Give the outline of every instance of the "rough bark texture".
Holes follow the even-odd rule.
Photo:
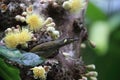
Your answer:
[[[79,38],[79,41],[72,43],[69,45],[63,47],[58,51],[60,52],[55,58],[60,62],[61,66],[59,66],[57,65],[56,67],[58,71],[59,72],[54,71],[54,70],[53,68],[53,73],[48,74],[48,76],[53,76],[49,78],[52,78],[52,80],[75,80],[73,79],[77,80],[81,78],[81,75],[85,73],[85,69],[82,59],[80,59],[81,57],[80,49],[80,45],[82,41],[86,40],[87,36],[87,34],[86,30],[84,26],[84,10],[78,15],[80,16],[76,18],[73,16],[71,16],[64,12],[64,9],[63,9],[59,6],[55,8],[51,6],[49,7],[48,8],[48,12],[49,16],[53,18],[57,26],[57,29],[62,33],[61,38],[67,37],[72,38]],[[73,58],[67,58],[69,59],[64,58],[63,54],[61,53],[65,52],[73,56],[71,57]],[[51,75],[52,74],[54,75]]]
[[[81,42],[85,41],[87,38],[87,34],[86,29],[84,25],[84,18],[85,10],[86,8],[83,9],[77,17],[74,15],[69,15],[67,11],[66,11],[59,5],[55,6],[51,3],[49,3],[45,10],[43,9],[42,13],[46,14],[45,15],[45,17],[52,17],[54,21],[56,24],[56,29],[60,31],[61,35],[60,38],[79,38],[79,40],[75,42],[65,46],[59,49],[59,54],[53,58],[52,59],[48,59],[43,65],[47,65],[52,66],[51,70],[48,72],[47,76],[47,80],[79,80],[81,77],[85,72],[86,71],[84,63],[83,63],[81,54],[80,50],[80,46]],[[26,25],[25,23],[21,23],[14,20],[14,15],[19,14],[21,14],[22,10],[20,9],[18,10],[17,8],[17,11],[10,12],[10,11],[6,11],[4,14],[0,13],[0,22],[1,20],[0,26],[0,30],[5,30],[4,24],[8,27],[11,27],[18,24],[21,25]],[[23,80],[34,80],[34,79],[31,73],[30,68],[21,66],[19,66],[21,74],[20,75],[22,79]],[[27,0],[4,0],[6,1],[5,3],[7,4],[11,2],[18,4],[23,3],[25,3],[27,6]],[[61,53],[65,52],[71,55],[71,57],[66,57]],[[60,5],[61,4],[66,0],[64,0],[58,0]],[[33,0],[33,1],[29,4],[37,2],[34,0]],[[10,13],[8,14],[10,15],[5,16],[8,12]],[[4,27],[4,28],[1,28],[1,26]],[[41,6],[36,6],[39,7]],[[38,1],[40,0],[36,0]],[[18,5],[17,7],[19,7]]]

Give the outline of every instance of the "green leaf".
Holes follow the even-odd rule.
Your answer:
[[[21,53],[19,50],[15,49],[8,49],[8,48],[4,46],[0,46],[0,55],[1,55],[8,59],[9,60],[16,62],[19,64],[21,64],[25,66],[35,66],[44,62],[44,59],[33,53],[27,52]]]
[[[5,63],[4,63],[3,59],[0,58],[0,76],[5,80],[21,80],[19,76],[19,70],[10,66]]]
[[[87,10],[86,15],[87,18],[91,20],[90,21],[96,22],[94,21],[99,20],[106,20],[107,18],[105,14],[106,13],[103,13],[101,9],[100,9],[92,3],[90,2],[89,2]]]
[[[21,58],[17,59],[13,59],[13,61],[15,61],[20,64],[27,66],[35,66],[40,64],[44,62],[45,60],[37,55],[33,53],[23,53]]]
[[[109,40],[108,42],[109,38],[110,30],[109,25],[105,22],[100,21],[95,23],[91,26],[90,31],[89,35],[90,34],[89,36],[90,40],[94,41],[96,44],[96,48],[95,49],[97,54],[98,52],[98,55],[105,55],[108,48],[108,44]]]
[[[120,23],[120,13],[118,13],[110,17],[110,19],[108,21],[109,25],[111,29],[111,31],[113,31],[119,27]]]
[[[8,49],[8,48],[4,46],[0,46],[0,57],[2,55],[3,56],[9,60],[16,62],[19,64],[21,64],[25,66],[35,66],[40,64],[44,62],[44,59],[33,53],[26,52],[22,53],[18,50],[16,49]],[[8,66],[5,62],[4,64],[4,60],[0,58],[0,76],[5,80],[21,80],[19,76],[19,71],[17,69],[13,68],[9,65]]]
[[[15,49],[8,49],[8,48],[4,46],[0,46],[0,55],[1,55],[8,59],[14,58],[18,58],[22,56],[21,52],[19,50]]]

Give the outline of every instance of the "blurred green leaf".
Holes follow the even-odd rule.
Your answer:
[[[113,31],[119,27],[120,23],[120,13],[118,13],[110,17],[110,19],[108,21],[109,25],[111,29],[111,31]]]
[[[88,6],[86,14],[86,17],[90,20],[94,22],[94,21],[99,20],[106,20],[107,18],[105,14],[106,13],[101,12],[103,11],[101,10],[96,6],[92,3],[90,2],[89,1]]]
[[[95,49],[97,54],[98,52],[98,55],[105,55],[106,52],[108,48],[108,44],[109,40],[108,42],[109,39],[110,29],[107,23],[105,22],[100,21],[95,23],[91,26],[90,31],[89,35],[90,39],[90,40],[94,41],[96,44],[96,48]]]
[[[21,80],[19,76],[19,70],[15,68],[11,67],[5,63],[4,63],[3,59],[0,58],[0,76],[5,80]]]

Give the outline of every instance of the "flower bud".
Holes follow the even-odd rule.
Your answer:
[[[26,20],[25,17],[20,17],[20,21],[23,22],[27,21]]]
[[[88,40],[88,44],[89,43],[91,47],[95,48],[96,46],[96,44],[92,41]]]
[[[20,4],[21,10],[22,8],[24,12],[25,11],[27,6],[23,3]]]
[[[98,75],[98,73],[96,71],[92,71],[85,74],[85,75],[89,77],[97,77]]]
[[[23,16],[27,16],[27,12],[23,12],[22,14]]]
[[[26,4],[22,3],[21,2],[20,7],[24,8],[26,6],[24,5]]]
[[[37,39],[38,38],[34,37],[33,36],[32,41],[37,41]]]
[[[94,64],[90,64],[92,65],[87,65],[86,68],[89,69],[95,70],[95,68],[96,68]]]
[[[87,77],[82,76],[82,79],[78,79],[81,80],[88,80]]]
[[[47,19],[44,23],[44,25],[49,24],[53,22],[53,19],[50,17],[48,18]]]
[[[90,77],[91,80],[97,80],[97,78],[95,77]]]
[[[60,34],[59,31],[55,31],[57,30],[53,31],[53,34],[57,36],[61,35]]]
[[[48,27],[52,27],[50,26],[54,27],[55,25],[55,23],[53,22],[52,23],[45,25]]]
[[[12,30],[11,28],[7,28],[8,33],[9,31],[13,31]]]
[[[19,21],[21,17],[20,15],[16,15],[15,18],[18,22]]]
[[[7,30],[5,30],[5,34],[6,33],[12,32],[12,29],[11,28],[7,28]]]
[[[86,44],[85,43],[81,43],[80,47],[81,45],[81,48],[86,48]]]
[[[54,2],[53,1],[53,6],[56,7],[58,6],[58,3]]]
[[[60,37],[60,35],[59,31],[55,31],[57,30],[53,31],[52,32],[51,38],[52,37],[54,39],[56,39]]]
[[[48,27],[47,30],[47,32],[51,32],[55,31],[55,28],[53,27]]]
[[[61,53],[65,56],[64,57],[68,58],[66,57],[71,57],[71,55],[69,53],[65,52]]]
[[[64,2],[62,6],[64,7],[62,8],[68,9],[66,10],[70,9],[70,3],[71,2],[68,1]]]

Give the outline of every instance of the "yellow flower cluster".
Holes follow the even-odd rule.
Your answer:
[[[43,80],[47,79],[46,78],[46,72],[44,68],[45,67],[40,66],[39,67],[35,67],[30,70],[33,70],[34,76],[35,79],[39,78]]]
[[[33,13],[34,14],[27,15],[26,20],[26,24],[27,22],[31,30],[35,30],[35,31],[40,29],[41,28],[42,28],[44,20],[43,19],[43,18],[38,15]]]
[[[12,33],[9,33],[9,35],[8,33],[4,39],[6,46],[10,48],[15,48],[18,44],[17,40],[16,39],[16,34]]]
[[[78,12],[83,8],[84,4],[83,0],[68,0],[70,1],[66,1],[63,3],[63,7],[66,9],[70,9],[70,12],[74,13]]]
[[[16,31],[8,32],[5,37],[4,40],[7,47],[12,48],[16,48],[17,45],[22,44],[20,45],[25,44],[32,39],[32,35],[31,37],[32,33],[30,32],[29,31],[29,30],[24,28],[20,31]]]

